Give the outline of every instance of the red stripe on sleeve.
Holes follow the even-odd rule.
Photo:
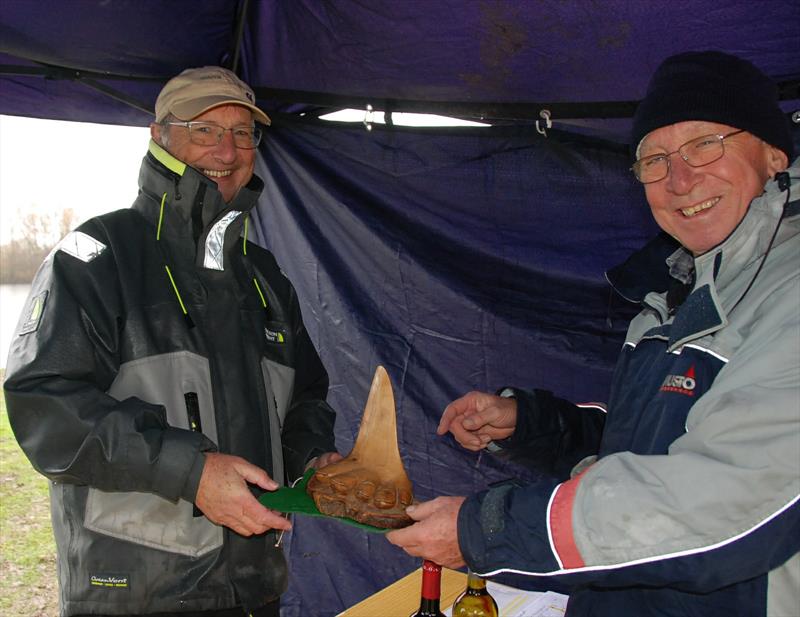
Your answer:
[[[580,475],[558,486],[550,508],[550,518],[549,523],[554,547],[563,567],[567,569],[583,567],[585,563],[580,554],[575,542],[572,524],[572,513],[576,492],[584,470]]]

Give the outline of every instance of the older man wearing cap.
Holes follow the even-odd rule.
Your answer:
[[[262,133],[254,121],[269,125],[270,120],[255,104],[254,92],[231,72],[216,66],[186,70],[166,84],[157,100],[151,142],[139,174],[140,192],[132,207],[88,220],[65,238],[40,268],[11,348],[4,387],[13,431],[35,468],[52,481],[53,528],[57,544],[61,615],[278,615],[278,599],[286,585],[287,569],[279,544],[279,533],[291,527],[285,517],[262,506],[255,496],[302,474],[304,468],[338,460],[333,438],[334,413],[326,403],[328,377],[305,329],[295,293],[270,253],[247,241],[247,219],[264,185],[253,173],[255,152]]]
[[[514,574],[516,583],[569,591],[567,616],[800,616],[800,205],[800,164],[786,169],[794,148],[789,124],[777,104],[777,87],[749,62],[718,52],[692,52],[668,58],[657,70],[634,119],[631,142],[637,155],[632,170],[644,187],[654,217],[666,234],[607,276],[624,297],[641,302],[643,309],[630,325],[614,377],[607,414],[598,404],[576,406],[543,390],[501,389],[500,395],[472,392],[450,404],[443,413],[438,433],[450,431],[465,448],[516,455],[546,473],[544,480],[526,487],[509,484],[467,497],[441,497],[407,509],[417,524],[386,536],[408,552],[454,568],[465,563],[482,575]]]

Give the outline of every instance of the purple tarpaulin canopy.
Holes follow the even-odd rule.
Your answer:
[[[257,91],[260,104],[273,112],[295,108],[293,104],[381,107],[387,101],[395,108],[431,109],[497,117],[537,117],[540,109],[549,108],[556,124],[584,117],[580,125],[623,141],[626,124],[602,119],[629,115],[655,66],[667,55],[690,49],[720,49],[746,57],[785,86],[786,109],[798,108],[800,69],[800,4],[795,0],[682,0],[675,2],[643,0],[442,0],[398,2],[393,0],[321,2],[317,0],[274,1],[184,0],[157,2],[90,0],[4,0],[0,7],[0,113],[58,119],[145,125],[150,116],[96,88],[113,89],[117,95],[150,110],[162,82],[186,67],[210,64],[237,65],[237,70]]]

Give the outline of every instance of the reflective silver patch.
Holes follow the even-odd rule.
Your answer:
[[[227,227],[243,212],[239,211],[230,211],[216,223],[209,232],[206,241],[203,267],[223,271],[224,269],[223,256],[224,240]]]
[[[103,243],[80,231],[72,231],[60,241],[56,249],[62,251],[86,263],[91,261],[102,253],[107,248]]]

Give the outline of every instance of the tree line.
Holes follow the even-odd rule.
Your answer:
[[[63,237],[75,226],[76,216],[72,208],[67,208],[58,213],[47,215],[34,212],[29,212],[20,218],[12,230],[11,239],[0,247],[0,284],[22,284],[31,282],[40,265],[62,237]]]

